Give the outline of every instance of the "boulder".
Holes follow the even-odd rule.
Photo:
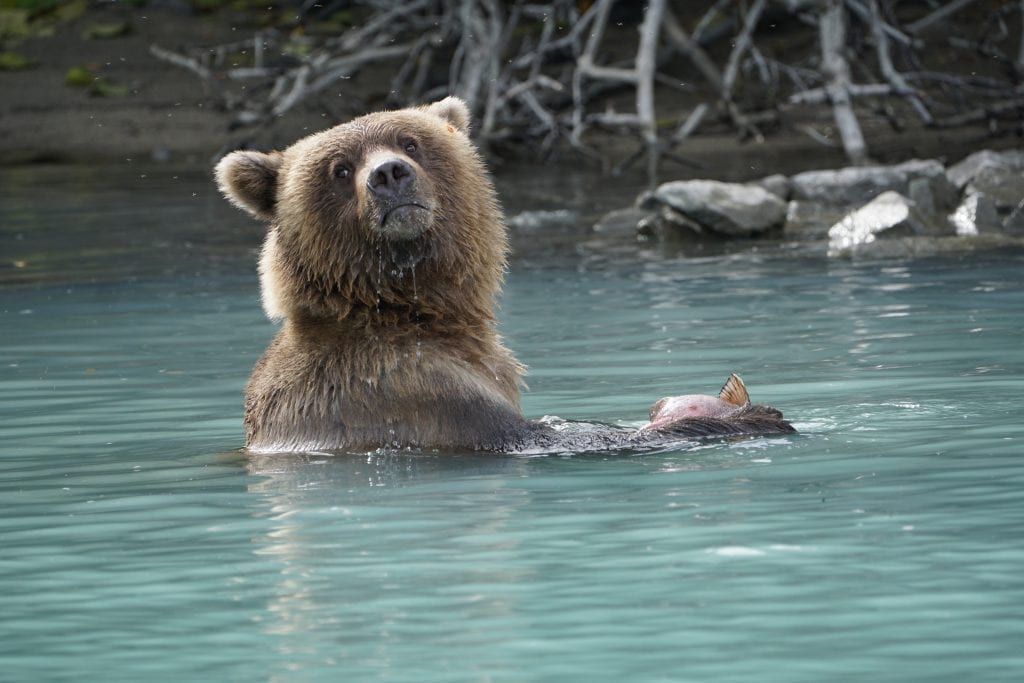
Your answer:
[[[956,195],[956,190],[951,185],[940,162],[933,160],[913,160],[893,166],[876,166],[848,167],[836,170],[808,171],[791,177],[792,199],[808,200],[836,206],[860,206],[886,191],[893,191],[905,196],[909,195],[911,182],[916,179],[924,179],[930,184],[933,195],[945,198]]]
[[[983,194],[990,198],[1001,212],[1007,213],[1013,210],[1024,197],[1024,171],[1005,167],[987,167],[978,171],[965,187],[965,192]]]
[[[591,227],[594,232],[610,236],[635,236],[639,225],[651,216],[651,211],[633,207],[610,211],[603,216]]]
[[[785,217],[787,203],[761,186],[736,184],[710,180],[669,181],[658,187],[650,198],[655,202],[671,208],[697,224],[711,231],[722,235],[745,237],[754,236],[781,225]]]
[[[991,152],[986,150],[972,155],[947,170],[937,160],[914,160],[891,166],[854,167],[801,173],[790,178],[776,174],[745,184],[700,180],[667,182],[638,198],[637,208],[606,215],[593,229],[600,236],[624,235],[634,228],[640,240],[652,239],[689,250],[728,249],[734,238],[777,237],[780,232],[786,241],[784,248],[870,258],[902,257],[996,248],[1002,245],[1024,245],[1024,151]]]
[[[1003,226],[1005,234],[1015,236],[1024,236],[1024,198],[1020,203],[1014,208],[1004,221]]]
[[[790,181],[788,177],[782,174],[773,174],[749,184],[761,187],[784,201],[788,201],[790,197],[791,191]]]
[[[896,192],[887,190],[863,206],[849,213],[829,229],[829,255],[845,255],[871,244],[880,238],[927,237],[947,235],[952,232],[947,225],[930,220],[910,199]]]
[[[709,239],[721,239],[721,236],[711,233],[705,228],[683,214],[668,206],[663,206],[656,212],[641,220],[637,227],[637,234],[642,238],[653,238],[666,243],[693,243]]]
[[[1010,248],[1021,248],[1024,244],[1024,238],[1016,238],[999,234],[987,234],[967,237],[954,236],[934,237],[896,237],[889,239],[880,239],[868,244],[863,245],[842,254],[854,260],[865,259],[901,259],[926,257],[939,255],[964,254]],[[830,251],[831,256],[837,255]]]
[[[960,193],[955,186],[943,176],[913,178],[908,184],[908,192],[907,197],[914,201],[920,210],[939,216],[945,215],[951,211],[957,206],[960,199]]]
[[[991,198],[982,193],[971,193],[966,196],[954,212],[950,214],[949,219],[955,229],[957,235],[965,236],[1001,232],[1002,222],[995,203]]]
[[[841,220],[847,211],[842,208],[805,200],[793,200],[788,203],[786,215],[783,227],[783,234],[787,239],[796,240],[827,240],[830,228]]]
[[[989,150],[983,150],[970,155],[959,162],[949,167],[946,173],[950,181],[959,189],[963,189],[984,171],[991,170],[1024,172],[1024,150],[1012,150],[1000,152]]]

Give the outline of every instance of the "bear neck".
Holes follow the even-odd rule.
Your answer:
[[[313,331],[319,336],[325,333],[336,336],[340,340],[364,339],[368,336],[383,339],[417,338],[422,335],[429,335],[434,338],[487,338],[496,336],[493,327],[495,317],[491,306],[470,307],[464,304],[434,305],[428,299],[414,302],[400,302],[377,301],[373,303],[351,302],[325,302],[325,306],[299,308],[288,315],[288,323],[294,332]]]
[[[495,303],[504,270],[503,249],[493,262],[477,259],[475,263],[427,258],[412,267],[402,267],[378,253],[348,253],[339,248],[319,250],[318,254],[343,254],[345,258],[309,266],[313,258],[277,257],[279,253],[289,254],[300,247],[276,238],[270,245],[270,258],[261,271],[273,274],[262,279],[262,286],[281,307],[282,316],[301,326],[311,325],[319,329],[333,328],[344,334],[370,333],[375,335],[405,327],[444,336],[493,328]]]

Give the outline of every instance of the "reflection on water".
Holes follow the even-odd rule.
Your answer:
[[[8,176],[0,178],[0,507],[0,661],[4,680],[545,681],[702,680],[796,681],[845,680],[1015,680],[1021,668],[1024,463],[1020,458],[1024,401],[1024,253],[864,265],[793,259],[762,252],[682,261],[536,252],[513,263],[500,315],[502,332],[531,371],[524,411],[636,425],[660,395],[715,391],[730,371],[742,373],[754,399],[782,407],[802,433],[784,438],[714,442],[683,450],[562,457],[521,457],[380,452],[347,456],[247,456],[241,452],[241,391],[250,368],[274,330],[260,311],[253,264],[260,231],[217,207],[203,177],[163,178],[156,194],[82,182],[46,171],[12,196]]]

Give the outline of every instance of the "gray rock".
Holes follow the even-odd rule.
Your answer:
[[[934,184],[933,193],[947,196],[951,191],[942,164],[935,160],[913,160],[893,166],[878,166],[848,167],[836,170],[811,171],[798,174],[791,178],[793,198],[840,206],[860,206],[886,191],[894,191],[906,196],[910,191],[910,182],[915,179],[928,179]]]
[[[914,178],[908,184],[908,192],[907,197],[921,210],[926,212],[935,213],[937,209],[935,196],[932,190],[932,185],[927,178]]]
[[[938,236],[951,233],[948,226],[933,222],[906,197],[893,191],[886,191],[865,205],[849,213],[829,229],[829,255],[842,255],[857,251],[875,242],[880,238],[886,239],[925,236]]]
[[[965,254],[1003,249],[1018,249],[1024,247],[1024,237],[1015,237],[1002,234],[986,234],[973,236],[919,237],[909,237],[890,239],[882,239],[846,254],[855,260],[860,259],[899,258],[901,259],[953,254]]]
[[[592,227],[593,232],[611,236],[634,236],[640,224],[652,215],[651,211],[638,208],[632,207],[611,211],[600,218]]]
[[[1001,231],[1002,223],[995,202],[985,194],[979,193],[972,193],[967,195],[954,212],[950,214],[949,219],[955,229],[957,235],[964,236],[969,236],[987,233],[996,233]]]
[[[1024,236],[1024,198],[1020,203],[1014,208],[1004,221],[1003,226],[1005,234],[1016,236]]]
[[[910,180],[908,187],[908,197],[920,211],[927,215],[932,222],[939,223],[944,222],[946,216],[957,207],[960,199],[959,192],[943,173],[942,175],[925,178],[921,177]]]
[[[965,254],[1003,248],[1019,248],[1024,245],[1024,238],[1016,238],[1005,235],[989,234],[966,237],[955,236],[935,237],[904,237],[878,240],[841,254],[854,260],[869,259],[902,259],[954,254]],[[829,252],[833,256],[837,255]]]
[[[782,224],[785,217],[786,203],[770,192],[759,186],[728,183],[710,180],[671,181],[658,187],[654,194],[654,200],[674,209],[701,226],[720,234],[732,236],[753,236]]]
[[[842,208],[810,201],[800,200],[791,200],[787,206],[787,211],[783,228],[783,234],[787,239],[802,240],[828,240],[829,229],[843,218],[847,211]]]
[[[647,190],[639,195],[634,204],[635,207],[641,209],[651,211],[657,211],[661,206],[661,202],[657,197],[655,192]]]
[[[640,237],[652,237],[666,243],[693,243],[703,240],[720,238],[720,236],[712,234],[705,228],[683,214],[668,206],[662,206],[657,212],[640,221],[637,227],[637,232]]]
[[[966,193],[977,193],[986,195],[992,200],[1000,211],[1009,213],[1024,197],[1024,171],[1004,167],[1002,168],[991,166],[979,170],[977,174],[970,180],[965,189]]]
[[[983,150],[970,155],[956,164],[952,165],[946,172],[948,179],[959,189],[963,189],[977,177],[981,171],[995,169],[1005,171],[1011,171],[1024,172],[1024,150],[1012,150],[1000,152],[989,150]]]
[[[773,174],[749,184],[761,187],[784,201],[788,201],[791,193],[791,186],[789,178],[782,174]]]

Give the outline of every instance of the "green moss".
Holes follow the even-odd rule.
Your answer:
[[[120,22],[106,23],[99,23],[89,26],[82,34],[83,39],[90,40],[105,40],[120,37],[131,33],[131,24],[127,21]]]
[[[14,9],[23,10],[32,15],[42,14],[56,9],[59,5],[59,0],[0,0],[0,8],[7,9]]]
[[[71,0],[73,1],[61,3],[54,13],[59,22],[67,22],[72,21],[82,16],[88,8],[88,0]]]
[[[125,86],[115,84],[106,79],[101,77],[96,79],[93,83],[90,89],[90,94],[99,97],[126,97],[129,93],[129,89]]]
[[[282,54],[292,56],[301,59],[309,56],[312,52],[314,48],[314,44],[303,36],[292,35],[290,39],[281,49]]]
[[[96,77],[91,70],[82,66],[76,66],[70,68],[65,75],[65,85],[73,87],[91,87]]]
[[[34,66],[34,62],[26,56],[13,52],[0,52],[0,71],[14,71],[27,69]]]
[[[0,11],[0,39],[11,38],[18,38],[26,36],[31,33],[28,22],[29,20],[29,15],[27,11],[19,9],[2,8]]]

